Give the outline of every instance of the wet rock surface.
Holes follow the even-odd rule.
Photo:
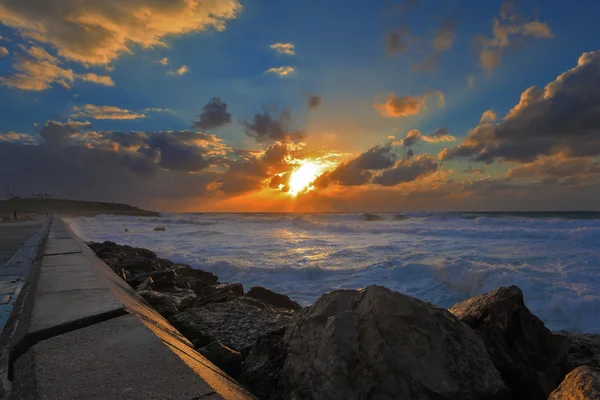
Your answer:
[[[522,291],[516,286],[500,288],[489,293],[466,300],[451,307],[450,311],[479,335],[483,341],[496,367],[511,390],[514,399],[546,399],[550,393],[559,384],[562,371],[562,361],[566,352],[564,341],[554,335],[545,327],[543,322],[532,314],[525,305]]]

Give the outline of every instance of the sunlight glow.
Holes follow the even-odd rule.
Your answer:
[[[311,190],[313,181],[319,176],[323,169],[323,166],[306,160],[302,165],[292,172],[289,181],[290,193],[293,197],[302,192]]]

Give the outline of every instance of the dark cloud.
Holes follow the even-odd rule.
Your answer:
[[[207,168],[210,164],[203,156],[201,151],[197,146],[189,145],[185,145],[180,142],[171,140],[167,137],[161,136],[151,136],[147,144],[152,149],[158,150],[160,155],[159,165],[163,168],[170,170],[183,171],[199,171]]]
[[[241,122],[245,127],[245,134],[253,138],[258,142],[266,142],[270,141],[289,142],[295,141],[303,139],[304,135],[302,132],[291,132],[288,127],[294,122],[288,110],[282,111],[277,119],[273,118],[267,110],[262,113],[255,113],[251,121],[245,120]]]
[[[408,26],[403,26],[387,34],[385,38],[386,50],[388,55],[393,55],[397,53],[404,52],[408,51],[410,47],[409,38],[410,30]]]
[[[600,174],[600,164],[591,157],[579,158],[566,158],[558,156],[552,156],[548,157],[543,157],[531,163],[523,164],[510,169],[506,175],[510,178],[528,178],[551,177],[571,177],[577,175],[581,175]]]
[[[403,146],[407,147],[411,147],[413,145],[419,140],[420,136],[420,132],[416,129],[411,129],[408,133],[406,137],[403,141]]]
[[[408,160],[401,160],[396,163],[393,168],[384,170],[381,174],[377,175],[373,178],[373,183],[385,186],[394,186],[399,184],[413,181],[436,172],[439,168],[439,165],[433,156],[425,154]]]
[[[343,186],[357,186],[369,183],[374,173],[373,171],[385,169],[394,165],[398,157],[391,145],[384,146],[376,146],[370,149],[351,160],[341,164],[337,168],[332,171],[322,174],[315,182],[315,187],[326,187],[331,181]]]
[[[206,130],[215,129],[231,123],[232,119],[232,115],[227,110],[227,104],[223,102],[219,97],[213,97],[203,108],[202,112],[199,116],[199,120],[193,122],[193,126],[201,130]]]
[[[378,170],[387,168],[393,165],[397,159],[397,155],[391,145],[387,145],[385,146],[376,146],[359,155],[360,156],[349,162],[359,169],[366,170]]]
[[[0,185],[5,188],[8,183],[14,193],[19,196],[29,196],[33,193],[45,192],[56,197],[88,200],[125,202],[146,207],[157,206],[163,201],[169,202],[169,206],[173,206],[172,201],[210,194],[205,186],[214,179],[214,174],[210,173],[191,174],[174,171],[159,170],[152,161],[140,155],[124,153],[75,145],[58,146],[0,143],[0,158],[5,166],[4,173],[0,175]]]
[[[595,156],[600,155],[600,82],[600,51],[583,53],[579,60],[577,66],[562,74],[543,89],[534,86],[522,93],[520,101],[501,122],[482,124],[471,130],[465,140],[459,145],[442,151],[439,156],[443,160],[450,160],[457,157],[468,157],[474,160],[489,163],[496,161],[503,161],[525,163],[535,161],[538,157],[560,154],[576,157]]]
[[[91,128],[91,124],[88,122],[79,122],[68,120],[70,121],[64,123],[49,120],[44,124],[40,130],[40,135],[48,145],[60,145],[69,142],[73,136],[77,135],[82,130]]]
[[[315,109],[319,107],[322,103],[322,99],[320,95],[318,94],[315,94],[308,96],[308,105],[310,109]]]

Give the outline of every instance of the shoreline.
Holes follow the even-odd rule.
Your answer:
[[[452,331],[463,332],[457,336],[472,335],[471,348],[477,341],[488,351],[485,356],[471,354],[469,363],[482,356],[476,363],[480,369],[485,364],[490,376],[500,376],[490,388],[489,398],[546,398],[551,392],[559,390],[578,377],[595,375],[600,365],[600,335],[550,331],[525,306],[521,290],[514,285],[466,300],[446,310],[382,287],[373,286],[360,290],[340,290],[324,294],[313,305],[303,308],[287,296],[256,286],[246,292],[240,283],[220,283],[217,275],[157,257],[152,250],[104,242],[88,244],[101,259],[191,342],[196,350],[257,396],[268,399],[287,398],[308,382],[296,381],[294,370],[315,368],[304,361],[296,365],[294,346],[299,345],[307,352],[316,351],[313,356],[319,359],[326,352],[329,362],[343,358],[348,346],[360,339],[352,340],[333,354],[326,349],[314,349],[302,339],[311,332],[322,339],[328,330],[312,332],[315,323],[314,314],[323,311],[323,303],[330,303],[325,309],[330,313],[331,299],[342,314],[333,313],[325,321],[335,320],[345,314],[344,308],[350,306],[354,315],[363,315],[351,305],[340,305],[338,297],[357,296],[353,304],[361,302],[366,294],[372,296],[364,317],[370,319],[372,313],[388,313],[387,308],[398,302],[416,307],[450,321],[447,333],[442,332],[441,341],[456,340],[462,352],[469,352]],[[394,332],[380,332],[387,343],[399,340],[398,334],[404,327]],[[364,372],[381,367],[366,359],[360,359]],[[369,326],[346,327],[369,334]],[[397,314],[385,318],[385,324],[393,324]],[[582,358],[582,346],[594,356]],[[417,341],[406,350],[411,352],[421,345]],[[431,321],[423,320],[424,329],[431,330]],[[439,336],[441,332],[428,332],[428,338]],[[498,354],[509,354],[509,360],[498,358]],[[518,345],[512,343],[516,332]],[[449,366],[441,366],[440,374]],[[591,372],[580,368],[592,368]],[[363,388],[352,388],[360,392]]]

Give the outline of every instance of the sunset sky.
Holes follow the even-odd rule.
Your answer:
[[[298,1],[252,0],[0,0],[0,198],[8,191],[22,197],[44,192],[55,197],[125,202],[158,210],[205,211],[398,211],[421,210],[599,210],[600,180],[600,2],[517,1],[443,0],[310,0]]]

